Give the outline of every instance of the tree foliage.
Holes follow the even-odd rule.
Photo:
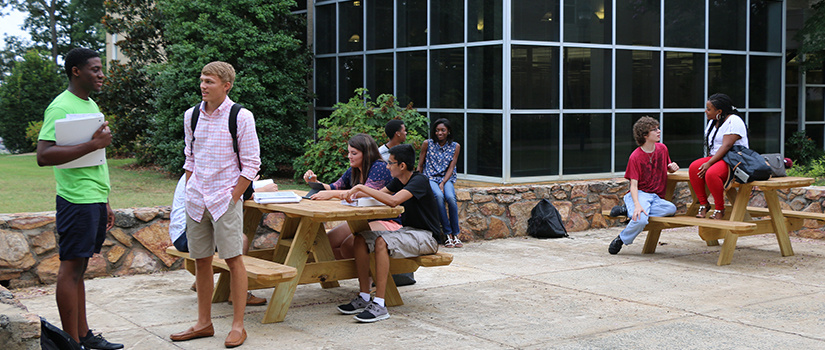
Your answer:
[[[5,80],[11,73],[14,68],[16,62],[22,60],[25,53],[31,49],[32,44],[20,37],[14,36],[5,36],[4,39],[5,45],[5,49],[0,52],[0,83],[4,82]]]
[[[165,17],[164,33],[168,60],[160,65],[155,83],[158,90],[153,101],[157,114],[150,141],[156,163],[173,172],[180,172],[183,164],[183,112],[200,101],[199,88],[200,71],[205,64],[218,60],[232,64],[236,70],[236,82],[229,95],[232,100],[242,104],[254,113],[261,147],[262,175],[273,174],[300,154],[303,142],[309,135],[306,119],[306,110],[309,99],[306,81],[311,58],[305,45],[295,35],[305,24],[305,19],[290,13],[290,8],[296,5],[293,1],[244,0],[228,2],[219,2],[208,0],[161,0],[156,3]]]
[[[388,94],[379,95],[377,102],[372,101],[366,89],[361,88],[355,90],[355,95],[346,103],[337,103],[331,116],[318,122],[320,126],[317,141],[311,140],[307,141],[304,146],[306,152],[300,157],[296,158],[293,164],[296,179],[301,177],[307,170],[313,170],[319,177],[320,181],[329,183],[338,179],[348,168],[347,153],[347,142],[350,137],[362,132],[371,135],[379,145],[388,142],[384,129],[387,122],[393,119],[400,119],[404,121],[408,133],[406,143],[412,144],[418,151],[427,135],[427,126],[428,120],[409,105],[404,108],[398,105],[395,97]]]
[[[13,153],[29,152],[34,150],[34,146],[26,139],[26,129],[29,123],[35,121],[43,119],[45,110],[53,98],[63,91],[66,86],[66,78],[46,54],[35,50],[30,50],[24,56],[22,61],[16,62],[11,74],[0,87],[0,135],[3,139],[5,146]]]
[[[815,0],[811,2],[812,13],[806,20],[803,26],[797,33],[794,39],[801,43],[797,52],[798,57],[805,57],[804,61],[800,60],[800,68],[804,70],[813,69],[821,69],[825,63],[825,0]]]

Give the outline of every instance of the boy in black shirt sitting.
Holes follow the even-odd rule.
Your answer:
[[[420,173],[414,173],[415,159],[415,152],[412,146],[407,143],[391,148],[387,166],[393,177],[390,183],[379,191],[362,185],[357,185],[346,194],[347,200],[351,200],[358,193],[362,193],[392,207],[401,205],[405,208],[401,218],[403,227],[396,231],[366,231],[355,234],[354,253],[360,287],[360,293],[350,303],[338,306],[338,310],[345,314],[356,314],[355,319],[361,322],[374,322],[389,318],[384,299],[389,271],[389,257],[404,258],[436,253],[438,248],[437,238],[443,240],[436,202],[427,177]],[[370,303],[370,262],[369,251],[374,251],[376,264],[375,279],[376,293],[374,299]]]

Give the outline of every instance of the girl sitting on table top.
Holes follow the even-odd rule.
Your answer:
[[[336,182],[329,184],[323,184],[325,190],[314,194],[310,199],[315,200],[343,199],[348,190],[359,184],[367,186],[378,190],[386,186],[392,178],[386,164],[380,155],[376,141],[369,134],[361,133],[352,137],[348,142],[348,157],[350,166],[346,171]],[[327,232],[336,259],[345,259],[354,257],[352,249],[354,240],[349,226],[345,222]],[[378,231],[394,231],[401,227],[399,222],[391,220],[377,220],[369,222],[371,229]],[[302,177],[308,183],[317,182],[317,176],[312,170],[308,170]]]
[[[461,248],[463,244],[458,237],[460,233],[458,218],[458,209],[454,185],[457,179],[455,171],[461,145],[454,141],[450,122],[445,117],[435,121],[432,125],[431,139],[426,140],[422,146],[417,170],[427,176],[436,199],[444,234],[448,237],[445,243],[445,248]],[[446,210],[449,209],[449,217]],[[445,208],[445,199],[447,204]]]

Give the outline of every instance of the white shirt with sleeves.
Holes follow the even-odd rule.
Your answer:
[[[176,187],[174,195],[172,207],[170,215],[169,234],[172,242],[175,242],[179,237],[185,233],[186,229],[186,217],[185,213],[186,191],[186,176],[184,173],[181,177]]]
[[[722,145],[724,136],[734,134],[742,137],[735,142],[734,145],[740,145],[749,149],[749,145],[747,129],[743,120],[738,115],[730,114],[720,128],[718,132],[716,132],[716,127],[709,128],[710,123],[705,127],[706,132],[705,137],[710,145],[712,144],[709,154],[711,156],[715,155],[721,146]],[[716,121],[712,120],[708,122],[715,125]],[[716,136],[712,141],[711,138],[715,135]]]

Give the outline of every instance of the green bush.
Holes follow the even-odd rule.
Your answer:
[[[817,147],[815,142],[811,138],[807,136],[805,130],[796,132],[786,141],[785,156],[793,160],[796,168],[796,166],[808,167],[815,160],[822,156],[822,151]]]
[[[405,143],[412,144],[418,151],[426,137],[428,120],[409,105],[404,108],[398,105],[395,97],[388,94],[379,95],[377,102],[372,101],[366,89],[360,88],[355,90],[355,95],[346,103],[337,103],[331,116],[318,122],[320,127],[317,132],[317,140],[308,140],[304,146],[306,153],[294,160],[295,178],[299,179],[308,170],[313,170],[318,176],[320,181],[328,183],[336,180],[348,169],[347,150],[347,142],[350,137],[362,132],[371,135],[379,145],[388,142],[384,129],[387,122],[392,119],[399,119],[403,120],[407,129],[407,139]]]
[[[26,137],[26,141],[28,142],[36,149],[39,137],[39,134],[43,124],[44,120],[39,120],[30,122],[29,122],[25,132]]]

